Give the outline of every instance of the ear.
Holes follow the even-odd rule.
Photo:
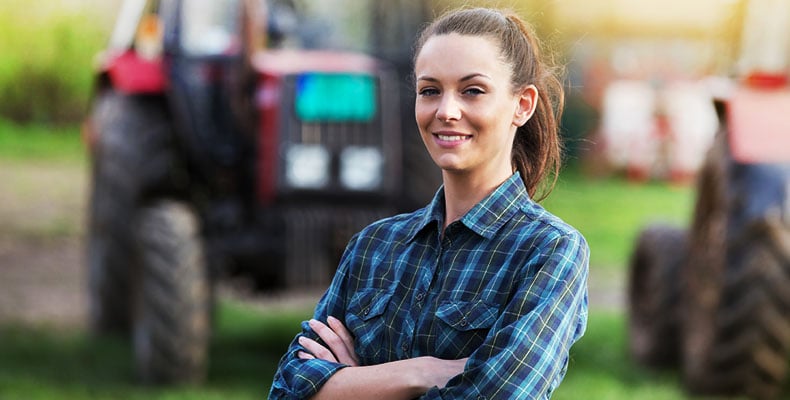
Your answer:
[[[521,92],[516,95],[518,100],[513,120],[513,124],[518,127],[522,126],[531,118],[535,111],[538,100],[538,89],[533,85],[528,85],[520,91]]]

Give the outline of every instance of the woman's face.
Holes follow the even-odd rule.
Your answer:
[[[446,173],[473,173],[487,179],[505,179],[512,174],[511,153],[513,141],[517,127],[524,124],[531,114],[534,101],[534,87],[527,91],[515,94],[510,82],[511,74],[510,67],[501,61],[498,45],[487,37],[452,34],[434,36],[426,41],[416,59],[415,70],[417,99],[415,105],[415,117],[423,140],[435,163]]]

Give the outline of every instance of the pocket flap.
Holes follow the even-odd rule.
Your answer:
[[[350,300],[348,309],[349,313],[356,315],[359,318],[366,321],[373,317],[380,316],[385,310],[387,305],[392,297],[392,293],[381,289],[365,289],[354,294]]]
[[[445,302],[440,305],[436,312],[436,316],[456,330],[464,331],[478,329],[490,328],[496,320],[498,316],[498,309],[488,305],[482,301],[472,302],[467,302],[457,301],[455,302]]]

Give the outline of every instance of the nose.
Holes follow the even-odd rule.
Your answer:
[[[455,96],[449,95],[443,95],[439,103],[438,107],[436,111],[436,118],[442,122],[446,122],[455,120],[456,121],[461,118],[461,109],[460,105]]]

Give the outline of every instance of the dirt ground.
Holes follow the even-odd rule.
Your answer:
[[[19,322],[30,324],[82,328],[86,325],[87,307],[84,232],[85,210],[88,191],[88,168],[81,163],[48,164],[0,160],[0,323]],[[242,300],[261,309],[308,308],[317,300],[320,293],[289,293],[265,296],[251,295],[234,283],[220,286],[219,295]],[[623,285],[620,278],[593,275],[590,279],[591,307],[617,310],[623,308]]]
[[[87,166],[82,163],[42,163],[0,160],[0,324],[18,323],[82,329],[86,327],[88,311],[87,284],[84,241],[87,201],[89,191]],[[254,295],[238,282],[225,282],[219,288],[219,296],[240,300],[261,310],[308,309],[318,300],[319,292],[301,292]]]
[[[4,238],[0,240],[0,269],[2,273],[0,280],[0,323],[14,321],[35,324],[45,323],[60,326],[79,326],[84,323],[86,314],[86,299],[84,289],[84,274],[82,270],[83,260],[80,241],[76,238],[68,238],[44,241],[32,240],[16,240]]]
[[[20,321],[28,323],[50,323],[60,325],[79,325],[85,320],[86,304],[84,293],[83,248],[82,243],[87,174],[84,164],[74,162],[62,163],[42,163],[0,160],[0,323],[11,321]]]

